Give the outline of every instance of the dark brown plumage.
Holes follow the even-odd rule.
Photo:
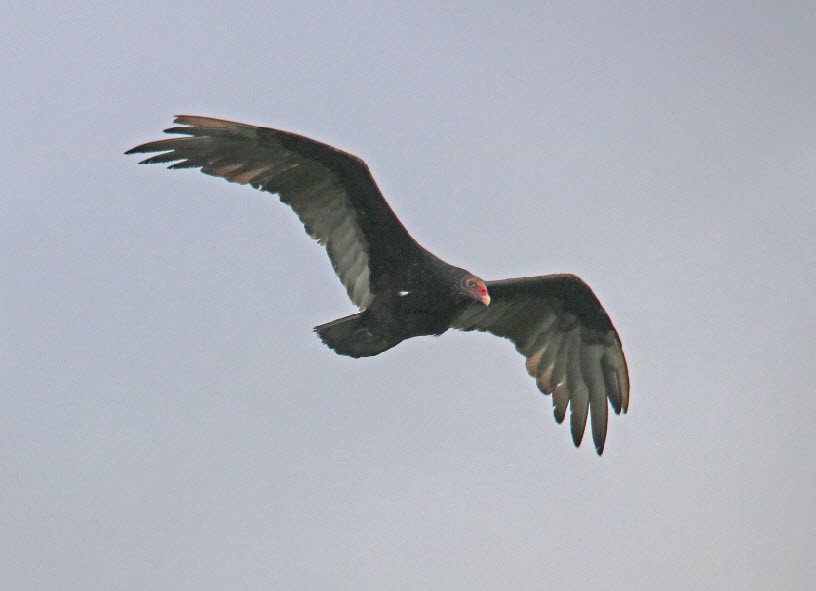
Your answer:
[[[413,336],[442,334],[449,328],[484,331],[509,339],[526,358],[526,367],[542,392],[552,395],[556,421],[563,422],[569,405],[572,437],[576,447],[581,443],[588,415],[591,419],[593,441],[599,455],[603,452],[607,426],[607,398],[616,413],[626,412],[629,398],[628,372],[619,336],[596,296],[582,280],[572,275],[549,275],[487,282],[458,267],[451,266],[422,247],[409,234],[382,196],[366,164],[359,158],[322,143],[289,132],[216,119],[182,115],[174,120],[182,126],[164,130],[180,137],[145,143],[126,153],[158,153],[142,163],[172,163],[168,168],[200,168],[202,172],[276,194],[296,212],[309,235],[325,246],[334,269],[359,312],[314,328],[324,343],[338,353],[354,357],[374,356]]]

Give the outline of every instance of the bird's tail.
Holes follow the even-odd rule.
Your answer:
[[[377,355],[399,344],[403,339],[399,337],[391,338],[376,334],[369,329],[362,320],[362,314],[354,314],[317,326],[314,330],[319,336],[323,343],[339,354],[357,358]]]

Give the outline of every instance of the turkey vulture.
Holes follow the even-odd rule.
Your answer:
[[[363,160],[323,143],[285,131],[206,117],[182,115],[164,132],[184,136],[144,143],[126,153],[158,153],[141,163],[171,163],[169,168],[200,168],[202,172],[276,194],[295,211],[310,236],[326,247],[333,268],[359,312],[315,327],[320,339],[336,353],[356,358],[377,355],[416,335],[440,335],[450,328],[466,331],[485,331],[510,340],[526,359],[526,369],[543,393],[552,395],[555,419],[561,424],[569,407],[573,444],[580,445],[589,414],[596,453],[603,453],[607,427],[607,397],[617,415],[628,408],[629,378],[620,340],[611,320],[588,285],[575,275],[563,274],[485,281],[463,269],[449,265],[416,242],[395,215],[378,188]]]

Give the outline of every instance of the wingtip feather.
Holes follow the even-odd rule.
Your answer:
[[[588,398],[589,394],[585,385],[582,383],[577,386],[572,394],[570,402],[570,423],[572,438],[576,447],[580,446],[585,432],[588,415]]]
[[[174,123],[188,126],[217,128],[234,127],[248,128],[253,126],[238,122],[202,116],[179,114],[174,117]]]

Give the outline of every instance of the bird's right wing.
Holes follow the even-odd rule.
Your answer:
[[[419,251],[420,247],[409,234],[384,199],[366,165],[361,159],[323,143],[285,131],[204,117],[181,115],[173,121],[182,126],[165,129],[165,133],[185,136],[145,143],[129,150],[127,154],[161,152],[141,163],[172,163],[169,168],[200,168],[202,172],[279,195],[282,202],[289,204],[299,217],[309,235],[325,246],[333,267],[353,303],[363,309],[370,303],[378,281],[405,263],[406,259]]]
[[[490,305],[472,304],[454,321],[452,328],[485,331],[512,341],[518,351],[526,357],[526,368],[544,394],[552,394],[555,419],[559,424],[563,421],[569,404],[572,437],[576,446],[580,445],[589,413],[591,417],[593,440],[598,454],[602,454],[607,428],[607,398],[616,413],[626,412],[629,400],[629,378],[619,336],[602,306],[587,284],[574,275],[549,275],[545,276],[486,282],[491,299]]]

